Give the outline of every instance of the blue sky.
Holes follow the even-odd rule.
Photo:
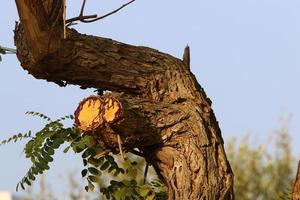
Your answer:
[[[299,90],[300,82],[300,11],[300,0],[218,0],[206,1],[200,0],[180,1],[139,0],[121,12],[99,22],[74,26],[79,32],[111,38],[119,41],[136,45],[148,46],[181,58],[185,45],[189,44],[191,48],[191,68],[213,103],[213,108],[222,130],[223,137],[227,139],[233,136],[240,138],[247,132],[258,140],[265,141],[270,130],[279,126],[278,116],[283,113],[293,115],[290,128],[293,139],[293,153],[299,156],[300,148],[297,142],[300,138],[298,133],[300,129],[300,94]],[[38,111],[53,117],[58,117],[73,113],[79,101],[92,93],[92,90],[81,90],[76,86],[61,88],[52,83],[41,80],[36,80],[20,67],[19,63],[14,55],[4,56],[0,66],[0,101],[1,107],[0,123],[0,140],[20,131],[36,130],[42,126],[42,121],[23,115],[27,111]],[[0,148],[0,190],[13,191],[17,182],[25,174],[29,164],[22,156],[22,143],[15,145],[8,145]],[[0,45],[12,47],[14,22],[18,19],[14,1],[2,1],[0,8]],[[52,165],[52,169],[46,174],[51,183],[61,182],[57,174],[63,174],[69,169],[80,169],[81,165],[80,159],[70,154],[66,156],[59,153]],[[95,1],[90,0],[86,10],[88,14],[107,12],[125,2],[123,1]],[[80,9],[80,1],[72,1],[68,0],[68,16],[75,16]],[[54,188],[58,188],[60,184],[55,184]]]

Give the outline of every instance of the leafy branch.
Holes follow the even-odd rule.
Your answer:
[[[25,139],[29,139],[24,148],[25,157],[31,160],[31,166],[26,174],[16,186],[17,192],[21,187],[24,191],[26,185],[30,186],[38,174],[43,174],[45,171],[50,169],[49,164],[54,161],[53,157],[56,150],[60,148],[64,143],[70,143],[62,152],[67,153],[70,149],[77,154],[81,154],[83,164],[83,168],[81,172],[82,177],[87,180],[86,191],[93,191],[97,185],[105,179],[103,175],[104,173],[113,175],[111,176],[114,177],[121,175],[128,177],[121,180],[111,180],[109,186],[100,188],[100,192],[108,199],[124,199],[123,197],[131,199],[166,199],[165,189],[163,183],[158,180],[146,184],[138,185],[136,180],[137,176],[137,171],[136,167],[138,163],[127,157],[121,161],[125,162],[126,168],[121,168],[116,160],[115,162],[115,156],[109,155],[107,151],[99,143],[95,143],[94,139],[91,134],[82,133],[76,126],[68,127],[64,127],[63,121],[68,120],[73,120],[74,119],[73,115],[68,115],[55,120],[39,112],[26,112],[27,115],[36,116],[46,121],[45,126],[34,134],[30,131],[26,133],[18,133],[7,139],[0,142],[0,145],[2,145]]]

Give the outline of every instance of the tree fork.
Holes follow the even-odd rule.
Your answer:
[[[115,121],[99,129],[95,132],[99,140],[105,143],[108,149],[114,151],[118,150],[116,134],[120,134],[124,149],[139,148],[148,161],[153,165],[159,175],[168,187],[169,199],[234,199],[233,190],[233,174],[224,152],[223,141],[217,121],[211,108],[211,103],[189,68],[189,49],[186,49],[184,61],[150,48],[128,45],[109,39],[81,34],[72,29],[67,29],[66,40],[63,36],[63,1],[44,0],[42,4],[35,0],[16,0],[18,10],[21,22],[15,31],[15,43],[17,47],[17,55],[23,68],[35,77],[39,79],[65,84],[75,84],[81,86],[113,91],[112,97],[118,100],[122,108],[122,119]],[[110,96],[102,96],[103,100]]]

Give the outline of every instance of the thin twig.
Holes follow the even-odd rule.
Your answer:
[[[81,5],[81,10],[79,16],[66,20],[66,23],[69,25],[73,24],[73,22],[78,21],[85,23],[89,23],[97,21],[105,18],[111,15],[116,13],[122,9],[135,1],[136,0],[132,0],[124,4],[120,7],[104,15],[99,17],[95,14],[96,15],[83,15],[86,2],[86,0],[83,0],[82,7]]]
[[[144,157],[144,154],[140,152],[133,149],[129,152],[131,153],[138,156],[143,157]]]
[[[122,148],[121,139],[119,134],[117,134],[117,136],[119,148],[120,153],[122,158],[124,159],[123,151]]]
[[[91,20],[85,20],[82,22],[86,23],[89,23],[97,21],[107,17],[115,13],[116,13],[122,9],[135,1],[136,0],[132,0],[127,3],[123,5],[117,9],[114,10],[109,13],[108,13],[104,15]]]
[[[10,48],[6,47],[0,46],[0,49],[4,50],[6,54],[16,54],[17,52],[17,50],[15,49]]]
[[[147,162],[145,167],[144,176],[144,185],[146,182],[147,176],[149,167],[149,163]]]
[[[110,153],[110,150],[106,150],[102,152],[101,152],[93,157],[96,159],[98,159]]]
[[[86,1],[87,0],[83,0],[79,16],[66,20],[66,22],[68,25],[69,26],[74,24],[73,22],[77,21],[81,21],[87,19],[95,18],[97,17],[96,13],[95,15],[88,15],[84,16],[84,12]]]
[[[80,16],[83,16],[84,8],[85,8],[86,0],[83,0],[82,7],[81,6]]]
[[[82,16],[84,15],[80,16],[80,15],[76,17],[68,19],[69,20],[66,20],[67,25],[68,24],[72,23],[76,21],[81,21],[82,22],[87,19],[95,18],[98,16],[95,14],[93,15],[88,15]]]
[[[66,0],[64,0],[63,3],[63,27],[64,25],[63,30],[63,36],[65,40],[66,38]]]

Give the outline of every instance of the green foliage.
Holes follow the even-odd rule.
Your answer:
[[[291,155],[290,146],[290,139],[288,134],[288,130],[286,124],[272,134],[273,143],[270,143],[270,149],[263,145],[252,146],[247,136],[238,144],[235,139],[232,139],[227,142],[227,155],[235,176],[234,186],[236,199],[250,200],[257,199],[271,200],[276,199],[291,199],[291,188],[294,176],[292,165],[294,160]]]
[[[41,130],[37,132],[33,135],[30,131],[24,134],[20,133],[2,141],[1,144],[6,144],[13,141],[15,142],[22,139],[27,138],[31,138],[25,145],[24,149],[25,157],[29,158],[32,164],[30,168],[26,174],[23,178],[17,185],[16,190],[20,187],[25,190],[25,185],[31,185],[31,182],[35,180],[38,174],[43,174],[44,171],[49,169],[49,163],[53,162],[53,156],[56,150],[65,142],[69,142],[71,147],[77,152],[80,147],[83,150],[90,146],[89,137],[90,136],[82,134],[76,127],[64,128],[63,121],[67,119],[73,119],[73,116],[69,115],[53,121],[51,118],[43,114],[36,112],[27,112],[26,114],[38,117],[44,119],[47,123]]]
[[[31,166],[26,174],[17,185],[16,190],[20,188],[24,190],[26,185],[31,186],[33,181],[37,180],[37,175],[41,174],[50,169],[49,164],[54,161],[53,156],[56,150],[61,147],[65,142],[69,145],[62,151],[66,153],[70,150],[81,155],[83,163],[83,168],[81,172],[82,177],[86,179],[87,183],[85,190],[89,192],[94,191],[96,187],[100,187],[100,192],[108,199],[118,200],[127,199],[167,199],[165,189],[162,183],[158,180],[145,184],[137,181],[142,175],[138,175],[138,169],[145,160],[133,161],[128,157],[124,160],[108,154],[104,150],[99,144],[95,145],[93,138],[89,135],[80,132],[75,126],[71,127],[65,127],[63,122],[68,119],[73,120],[73,115],[68,115],[54,121],[49,117],[41,113],[35,112],[27,112],[26,115],[36,116],[46,121],[45,126],[34,134],[30,131],[27,133],[19,133],[1,142],[0,145],[18,141],[22,139],[29,139],[25,145],[24,149],[25,157],[31,160]],[[110,177],[110,184],[105,184],[108,176]],[[123,165],[120,168],[119,164]]]
[[[67,178],[67,182],[65,182],[66,187],[64,189],[66,190],[61,194],[54,193],[51,189],[51,185],[46,184],[45,177],[41,176],[38,181],[29,188],[23,194],[19,195],[17,199],[22,200],[59,200],[63,199],[76,200],[90,200],[107,199],[104,193],[98,194],[99,190],[92,192],[85,192],[82,185],[80,181],[77,180],[73,177],[76,177],[76,172],[67,172],[67,176],[64,176],[64,179]],[[140,199],[153,200],[151,199],[159,200],[163,200],[167,199],[166,192],[156,192],[154,196],[153,191],[157,191],[164,187],[159,180],[153,179],[150,183],[143,186],[139,185],[138,181],[125,181],[124,183],[121,181],[111,181],[107,187],[102,187],[101,190],[107,190],[110,199],[125,199],[129,197],[131,193],[135,191],[139,193],[134,196],[132,194],[130,200],[136,199]],[[109,192],[113,187],[116,191],[113,193]],[[38,191],[36,187],[38,182]],[[118,187],[122,185],[122,188]]]
[[[18,142],[16,141],[29,138],[33,138],[31,136],[31,131],[27,132],[29,133],[20,133],[16,134],[9,138],[5,140],[1,141],[0,146],[11,142]]]
[[[166,189],[163,183],[158,179],[154,176],[150,182],[144,183],[144,179],[143,170],[145,166],[145,161],[141,159],[138,159],[132,155],[129,154],[128,157],[123,160],[117,157],[119,165],[122,165],[122,167],[126,171],[118,177],[111,177],[110,184],[106,186],[102,185],[100,188],[101,193],[103,194],[106,199],[117,200],[127,200],[136,199],[141,200],[145,199],[150,200],[162,200],[167,199]],[[155,171],[151,171],[149,176],[153,176],[154,172]]]

